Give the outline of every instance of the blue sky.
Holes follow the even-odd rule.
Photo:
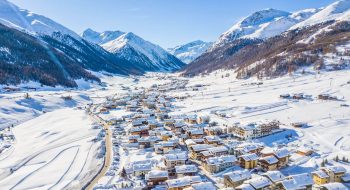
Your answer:
[[[80,34],[85,28],[91,28],[97,31],[112,30],[131,31],[147,40],[166,48],[185,43],[199,39],[206,41],[213,41],[217,39],[220,34],[224,32],[240,19],[255,11],[267,8],[273,8],[288,11],[294,11],[309,8],[318,8],[330,4],[336,0],[9,0],[21,7],[46,16],[64,25]]]

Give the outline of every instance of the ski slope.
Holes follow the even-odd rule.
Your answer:
[[[93,122],[83,110],[69,109],[60,109],[43,115],[15,127],[13,131],[16,137],[16,142],[9,155],[0,155],[0,165],[1,175],[0,186],[5,189],[63,189],[67,187],[81,186],[85,180],[90,179],[89,173],[96,173],[101,163],[97,158],[98,148],[101,145],[92,141],[100,131],[92,128]]]

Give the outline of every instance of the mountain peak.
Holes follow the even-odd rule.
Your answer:
[[[89,28],[85,30],[81,35],[83,38],[90,42],[101,45],[108,42],[116,39],[119,37],[124,34],[124,32],[118,31],[105,31],[101,33],[99,32],[97,32]]]
[[[168,51],[175,56],[185,63],[189,63],[204,53],[212,44],[211,42],[205,42],[201,40],[197,40],[185,44],[183,45],[179,45],[173,48],[169,48]]]
[[[278,17],[284,17],[290,15],[291,13],[284,11],[283,11],[270,8],[269,9],[265,9],[260,11],[255,12],[244,19],[240,22],[240,26],[258,25],[263,23],[272,21],[273,20]]]

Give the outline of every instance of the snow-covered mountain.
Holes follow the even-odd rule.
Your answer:
[[[221,35],[217,41],[207,51],[192,62],[183,69],[185,75],[191,76],[202,73],[208,73],[220,69],[236,69],[239,67],[243,77],[251,76],[253,72],[245,72],[253,68],[254,72],[264,70],[265,74],[271,76],[273,72],[269,70],[272,66],[278,70],[274,74],[280,74],[285,72],[285,65],[287,59],[291,65],[298,63],[296,59],[304,56],[298,54],[304,50],[306,55],[308,51],[315,52],[315,55],[308,54],[307,60],[313,59],[317,62],[323,62],[321,54],[317,55],[320,49],[326,49],[339,43],[345,43],[348,38],[350,15],[350,0],[340,0],[324,8],[315,8],[298,11],[293,13],[272,9],[267,9],[256,12],[243,19],[234,25],[227,31]],[[300,47],[293,47],[296,42]],[[296,68],[300,67],[300,64],[294,67]],[[320,40],[324,42],[320,44]],[[336,51],[332,49],[334,54]]]
[[[83,32],[82,37],[90,42],[98,44],[106,50],[111,53],[120,58],[125,59],[129,61],[136,67],[141,69],[145,71],[172,71],[177,70],[184,66],[185,64],[174,56],[169,53],[163,49],[159,46],[145,40],[131,32],[126,33],[119,31],[107,31],[102,33],[96,32],[90,29],[88,29]]]
[[[319,23],[331,20],[341,20],[345,21],[345,20],[349,21],[350,19],[350,0],[342,0],[334,3],[330,5],[313,15],[309,18],[291,27],[291,29],[301,28],[302,27],[314,25]]]
[[[169,52],[173,55],[180,59],[183,62],[188,64],[204,53],[212,44],[212,42],[206,42],[199,40],[198,40],[186,44],[177,46],[173,48],[169,48],[168,51]]]
[[[86,29],[81,35],[82,37],[90,42],[101,45],[108,42],[116,39],[126,33],[119,31],[107,31],[100,33],[95,31],[91,29]]]
[[[307,19],[317,12],[318,12],[318,9],[308,9],[292,13],[274,9],[267,9],[256,12],[243,19],[234,25],[227,31],[221,35],[214,45],[213,48],[224,45],[233,41],[240,38],[246,38],[255,39],[253,38],[265,39],[279,34],[287,30],[296,24],[303,21]]]
[[[44,16],[36,14],[27,10],[21,9],[15,5],[11,3],[6,0],[0,0],[0,23],[13,28],[30,33],[35,34],[40,34],[51,35],[55,32],[60,32],[60,33],[69,35],[77,39],[81,39],[76,33],[60,24]]]

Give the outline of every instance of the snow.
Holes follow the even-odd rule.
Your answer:
[[[16,142],[10,155],[0,156],[0,167],[2,171],[0,185],[4,189],[14,188],[19,189],[46,188],[61,189],[65,187],[71,187],[70,185],[77,181],[87,181],[86,174],[97,171],[101,161],[96,158],[96,153],[99,145],[92,141],[100,130],[92,130],[92,122],[84,111],[75,109],[67,108],[69,109],[60,109],[43,115],[15,127],[13,131],[16,138]],[[10,172],[11,168],[13,172]]]
[[[124,58],[129,60],[131,51],[136,51],[141,57],[145,57],[150,60],[150,62],[144,61],[144,63],[151,67],[157,67],[164,71],[175,69],[179,69],[180,67],[174,63],[171,59],[171,55],[159,46],[145,40],[131,32],[129,32],[120,36],[116,39],[101,45],[103,48],[112,53],[117,53]]]
[[[177,46],[173,48],[169,48],[168,51],[169,52],[178,58],[185,63],[187,63],[187,64],[191,62],[204,53],[212,44],[211,42],[204,42],[200,40],[198,40],[186,44]]]
[[[24,30],[30,33],[43,34],[50,35],[55,32],[60,32],[63,34],[67,34],[77,39],[81,39],[75,32],[48,18],[31,12],[27,10],[21,9],[15,5],[11,3],[6,0],[0,0],[0,23],[19,30]]]
[[[331,20],[349,20],[350,8],[350,1],[348,0],[339,0],[341,1],[337,1],[330,5],[325,8],[304,21],[297,24],[290,28],[292,29],[301,28],[307,26],[314,25],[323,22]]]

